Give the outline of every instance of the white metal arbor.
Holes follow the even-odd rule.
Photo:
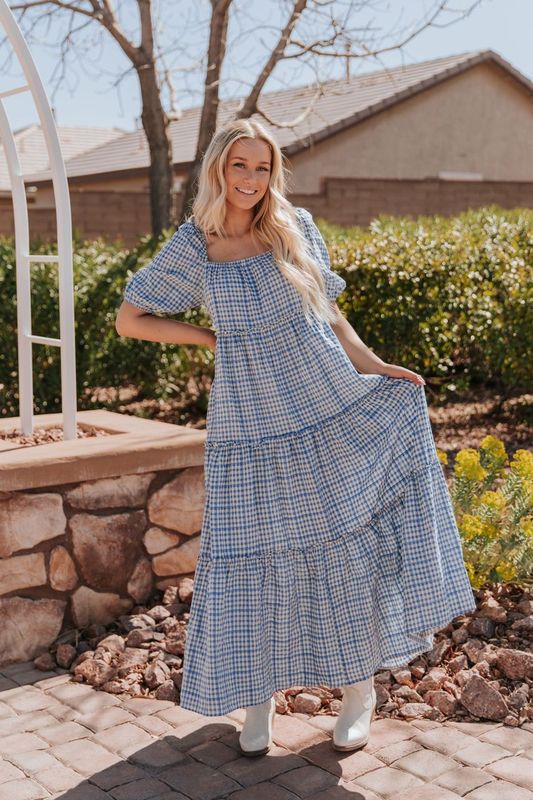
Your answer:
[[[64,439],[76,439],[76,384],[72,252],[72,227],[70,201],[65,167],[55,123],[45,90],[27,44],[13,15],[5,0],[0,0],[0,23],[24,73],[26,84],[0,93],[0,139],[6,155],[10,178],[13,203],[16,251],[18,351],[20,421],[22,434],[28,435],[33,432],[33,365],[32,344],[59,346],[61,350],[61,390]],[[22,92],[30,92],[35,105],[46,144],[52,177],[56,211],[58,255],[34,255],[29,252],[29,220],[24,179],[14,137],[4,105],[4,98]],[[31,329],[31,300],[30,267],[32,262],[58,264],[59,289],[60,339],[33,335]]]

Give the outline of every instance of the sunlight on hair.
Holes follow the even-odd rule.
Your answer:
[[[280,271],[301,295],[304,312],[308,319],[310,310],[319,318],[332,323],[338,318],[326,295],[324,272],[313,256],[306,237],[299,225],[294,208],[285,195],[288,172],[285,159],[277,142],[260,123],[252,119],[231,121],[216,132],[207,149],[203,159],[198,181],[198,189],[192,209],[192,221],[207,235],[223,236],[226,211],[226,191],[225,168],[230,149],[234,143],[242,139],[260,139],[269,146],[272,156],[271,173],[267,192],[255,207],[251,227],[252,237],[272,251],[274,259]]]

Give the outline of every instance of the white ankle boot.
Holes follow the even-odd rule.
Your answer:
[[[342,686],[343,694],[342,708],[333,733],[333,747],[338,750],[344,751],[356,749],[363,746],[368,742],[370,726],[375,708],[376,702],[376,695],[373,683],[373,676],[367,679],[354,684]]]
[[[272,728],[276,705],[274,697],[272,697],[263,703],[255,706],[246,707],[246,716],[244,725],[239,738],[239,744],[242,754],[246,756],[259,756],[267,753],[272,744]]]

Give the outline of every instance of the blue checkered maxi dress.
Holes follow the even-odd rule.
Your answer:
[[[135,273],[125,289],[124,299],[143,310],[173,314],[202,304],[208,309],[216,332],[215,375],[209,400],[205,449],[205,506],[184,659],[180,705],[205,715],[219,715],[267,700],[275,690],[297,685],[325,685],[336,687],[368,678],[379,668],[400,666],[433,645],[433,633],[457,615],[475,609],[448,490],[431,431],[424,388],[408,380],[359,372],[352,364],[328,322],[305,320],[298,291],[280,274],[271,251],[232,262],[209,261],[204,235],[191,221],[183,224],[150,264]],[[300,208],[297,217],[325,274],[328,298],[335,300],[347,283],[331,269],[326,246],[309,212]]]

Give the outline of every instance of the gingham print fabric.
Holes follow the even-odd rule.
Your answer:
[[[335,687],[369,678],[378,668],[400,666],[433,645],[433,634],[457,615],[475,609],[450,498],[432,434],[424,389],[408,380],[357,371],[328,323],[305,319],[297,291],[281,275],[270,253],[230,262],[210,262],[202,233],[188,222],[177,231],[190,242],[168,254],[165,275],[179,271],[179,290],[168,277],[164,293],[155,279],[140,278],[132,295],[141,307],[178,308],[192,287],[204,286],[202,301],[209,310],[217,337],[214,380],[209,401],[205,450],[205,506],[184,659],[180,705],[199,713],[216,716],[267,700],[275,690],[297,685],[327,685]],[[308,211],[297,209],[298,220],[325,273],[328,298],[335,299],[345,286],[344,280],[331,270],[324,242]],[[191,258],[188,291],[186,259]]]
[[[203,247],[193,226],[189,223],[183,223],[150,263],[136,272],[128,282],[124,292],[124,299],[134,305],[146,311],[175,314],[201,305],[203,300],[205,264]]]

